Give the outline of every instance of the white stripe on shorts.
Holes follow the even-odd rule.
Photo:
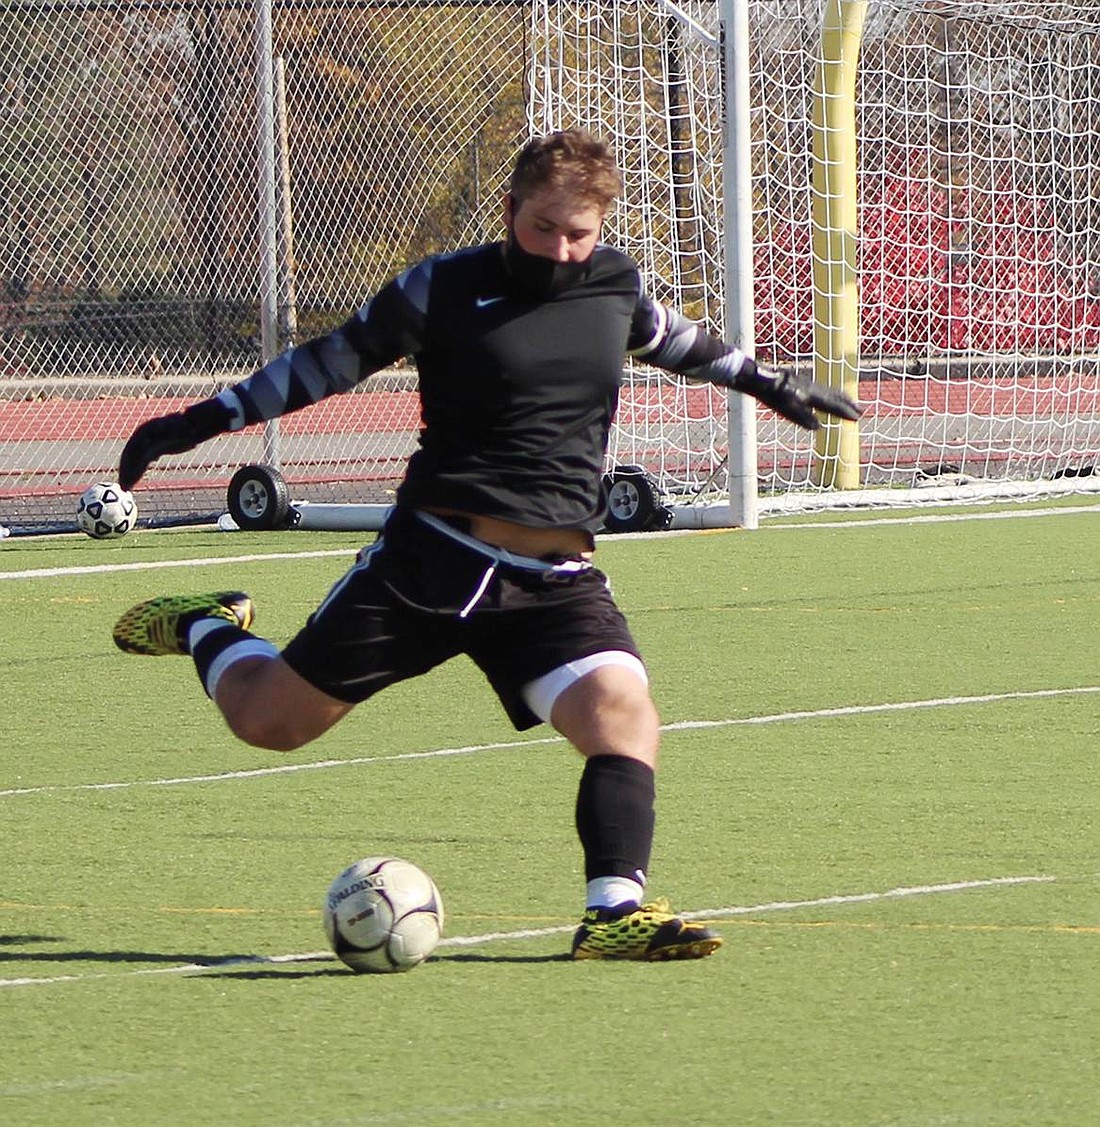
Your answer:
[[[583,676],[597,668],[609,665],[617,665],[634,671],[647,686],[648,678],[643,663],[634,655],[625,651],[611,650],[599,652],[564,664],[523,686],[522,693],[523,700],[533,713],[544,722],[549,722],[552,708],[559,695]]]

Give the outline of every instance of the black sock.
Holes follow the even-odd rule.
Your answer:
[[[579,784],[576,806],[576,826],[584,854],[586,881],[609,876],[627,877],[644,884],[649,862],[655,823],[654,804],[655,786],[653,769],[636,759],[615,755],[602,755],[588,758]]]

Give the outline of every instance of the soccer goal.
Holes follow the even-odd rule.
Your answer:
[[[138,422],[220,390],[287,345],[332,328],[394,273],[426,254],[500,236],[500,197],[514,153],[533,132],[579,123],[612,140],[627,186],[606,236],[637,259],[652,293],[762,357],[856,389],[867,410],[857,427],[811,435],[709,387],[685,386],[652,370],[628,366],[607,468],[640,488],[641,512],[670,508],[678,524],[754,524],[757,514],[809,508],[1100,490],[1100,3],[808,0],[554,2],[351,0],[217,4],[21,0],[0,21],[5,139],[0,158],[0,524],[18,531],[75,527],[76,499],[90,482],[113,475],[121,443]],[[301,505],[386,507],[418,435],[416,373],[405,364],[269,427],[222,438],[152,469],[139,496],[142,518],[161,524],[212,519],[224,512],[230,482],[242,467],[270,467]]]
[[[855,375],[868,412],[859,426],[858,472],[828,498],[819,494],[813,461],[780,440],[767,445],[760,466],[762,488],[774,508],[1034,496],[1100,488],[1100,4],[947,1],[933,4],[830,2],[822,6],[818,58],[807,59],[798,29],[780,18],[760,27],[756,47],[773,63],[760,68],[759,106],[780,106],[800,75],[816,96],[813,114],[767,113],[753,168],[764,220],[755,240],[757,341],[775,359],[793,358],[821,375]],[[814,188],[806,224],[806,184]]]

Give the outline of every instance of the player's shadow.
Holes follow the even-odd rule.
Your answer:
[[[181,971],[192,967],[196,975],[217,973],[218,977],[241,980],[260,979],[294,979],[353,974],[349,969],[337,964],[307,969],[264,966],[265,956],[243,953],[224,953],[218,955],[172,952],[67,950],[34,950],[16,949],[41,944],[64,943],[63,937],[44,935],[0,935],[0,963],[68,964],[73,963],[180,965]],[[571,960],[568,952],[539,955],[497,955],[469,952],[434,954],[428,963],[544,964]]]
[[[336,976],[372,979],[380,976],[369,974],[356,974],[348,968],[341,966],[330,966],[310,970],[265,968],[261,969],[241,968],[227,968],[217,975],[223,979],[246,980],[279,979],[288,980]],[[570,954],[496,956],[481,954],[461,953],[463,954],[433,956],[423,967],[430,972],[432,964],[450,962],[511,964],[540,964],[572,961]],[[212,970],[219,969],[213,965]]]
[[[0,950],[0,962],[53,963],[71,963],[84,962],[113,964],[128,963],[181,964],[205,968],[213,968],[225,963],[256,961],[258,957],[251,954],[226,954],[214,956],[203,954],[161,952],[72,950],[48,951]],[[0,948],[12,944],[25,945],[38,942],[49,943],[59,942],[58,937],[34,936],[0,936]]]
[[[433,956],[431,961],[448,962],[489,963],[546,963],[564,961],[573,961],[571,955],[566,952],[561,952],[543,955],[494,955],[464,952],[465,953],[449,954]]]
[[[230,969],[221,970],[217,975],[219,980],[243,981],[272,979],[285,980],[314,979],[322,977],[344,976],[352,976],[352,972],[347,968],[339,967],[325,967],[313,970],[271,969],[254,970]],[[196,971],[196,977],[210,977],[204,974],[200,975]],[[216,966],[210,970],[218,970]],[[353,976],[357,977],[371,977],[369,976]]]

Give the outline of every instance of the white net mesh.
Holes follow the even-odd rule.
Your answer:
[[[869,5],[860,49],[856,113],[859,176],[860,396],[870,409],[861,424],[861,479],[869,486],[916,486],[980,480],[1003,487],[1063,483],[1093,472],[1100,458],[1100,10],[1099,4],[937,2],[933,5],[896,0]],[[821,3],[758,5],[756,50],[767,63],[754,71],[753,104],[766,107],[753,158],[758,194],[756,277],[758,350],[763,357],[812,364],[811,106]],[[761,485],[794,506],[813,490],[803,443],[781,429],[774,444],[762,444]]]
[[[535,68],[531,82],[531,128],[536,133],[576,123],[614,140],[624,182],[622,198],[605,237],[638,261],[650,293],[721,334],[724,320],[722,169],[722,58],[715,3],[673,5],[649,2],[606,4],[536,3],[533,33]],[[711,387],[691,387],[653,371],[637,370],[625,384],[609,452],[612,463],[642,465],[658,477],[666,491],[693,495],[721,473],[725,457],[725,394]]]
[[[499,236],[500,193],[516,150],[532,131],[580,123],[612,139],[626,174],[626,189],[607,236],[638,259],[653,294],[724,332],[722,171],[723,91],[719,4],[690,2],[275,2],[271,58],[260,57],[260,3],[16,0],[0,20],[0,523],[22,530],[73,526],[75,499],[90,481],[113,474],[121,444],[138,421],[182,406],[246,375],[261,361],[260,301],[267,286],[278,292],[282,344],[332,328],[387,278],[424,254]],[[860,210],[862,481],[897,487],[957,477],[1081,482],[1100,454],[1100,4],[882,1],[868,7],[857,98]],[[757,350],[762,359],[812,366],[812,88],[820,56],[821,0],[751,0],[750,11]],[[250,430],[157,465],[143,484],[142,517],[158,522],[204,518],[223,510],[226,482],[240,464],[278,461],[297,499],[386,501],[414,444],[419,419],[413,372],[399,368],[280,422],[278,435]],[[725,396],[640,370],[628,373],[611,461],[645,466],[676,494],[705,495],[724,478]],[[807,438],[762,411],[759,438],[761,491],[782,500],[812,496]],[[274,89],[274,146],[257,96],[266,72]]]

